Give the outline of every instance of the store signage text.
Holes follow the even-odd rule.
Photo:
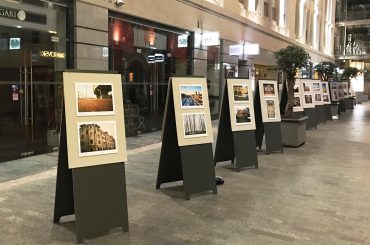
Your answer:
[[[246,44],[232,45],[229,48],[229,54],[232,55],[240,56],[241,55],[259,55],[260,50],[259,45],[260,44],[254,43],[244,43]]]
[[[49,51],[41,51],[40,54],[41,57],[50,58],[55,58],[64,59],[66,55],[66,53],[59,52]]]
[[[202,46],[215,46],[219,45],[220,35],[220,33],[218,32],[206,32],[202,34]]]
[[[22,10],[18,10],[9,8],[0,7],[0,17],[3,17],[13,19],[17,19],[23,21],[26,19],[26,12]]]
[[[178,38],[178,48],[188,47],[188,35],[184,35],[186,34],[182,35],[179,35]]]
[[[162,54],[156,54],[152,55],[149,55],[148,58],[148,63],[153,63],[164,62],[164,55]]]

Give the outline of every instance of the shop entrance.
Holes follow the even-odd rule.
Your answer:
[[[55,67],[65,67],[65,62],[63,59],[64,53],[60,52],[54,52],[57,45],[52,42],[49,33],[42,32],[18,28],[6,27],[0,26],[0,153],[0,162],[13,159],[51,151],[57,149],[59,131],[62,93],[62,87],[55,82]]]

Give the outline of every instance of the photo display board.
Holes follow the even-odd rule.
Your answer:
[[[302,93],[303,95],[302,91],[301,81],[298,79],[296,79],[294,87],[294,97],[293,112],[300,112],[304,111],[303,104]]]
[[[340,100],[344,99],[344,91],[343,86],[344,88],[344,83],[342,82],[337,82],[337,87],[338,99]]]
[[[256,129],[255,120],[254,107],[253,98],[253,94],[250,80],[234,79],[227,79],[227,84],[229,101],[230,119],[232,131],[254,130]]]
[[[311,80],[307,79],[300,79],[301,91],[302,91],[303,107],[306,108],[313,108],[315,107],[314,96],[313,87],[313,83]]]
[[[205,78],[183,77],[173,77],[172,80],[175,113],[178,144],[180,146],[194,145],[198,144],[213,143],[213,133],[209,105],[207,86]]]
[[[329,83],[327,82],[321,82],[322,99],[323,104],[331,104],[331,102],[329,90]]]
[[[267,80],[259,80],[260,104],[261,103],[262,118],[263,122],[279,122],[281,121],[279,105],[279,102],[277,81]]]
[[[350,96],[348,84],[347,82],[343,82],[343,92],[344,98],[349,98]]]
[[[315,106],[319,105],[323,105],[322,96],[322,89],[321,82],[318,80],[314,80],[312,81],[313,95]]]
[[[337,89],[338,85],[337,82],[331,82],[329,83],[331,98],[331,100],[335,102],[338,101],[339,101],[338,91]]]
[[[63,72],[64,92],[64,98],[66,119],[68,158],[69,168],[76,168],[123,162],[127,162],[127,156],[124,118],[121,79],[121,75],[116,74],[83,73],[71,72]]]

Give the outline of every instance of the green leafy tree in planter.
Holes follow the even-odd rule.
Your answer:
[[[274,54],[277,60],[277,64],[278,68],[285,73],[287,81],[287,87],[288,97],[287,104],[285,110],[285,117],[291,118],[293,113],[294,92],[295,78],[296,74],[298,70],[303,68],[307,68],[310,57],[308,53],[302,48],[298,46],[294,45],[290,45],[285,48],[278,51]]]
[[[327,61],[323,61],[325,62],[321,62],[314,67],[314,70],[319,73],[318,74],[322,82],[323,81],[328,81],[330,77],[332,77],[335,73],[337,67],[333,62]]]
[[[357,68],[351,67],[346,67],[343,72],[341,76],[342,79],[346,79],[351,80],[349,79],[353,78],[357,77],[357,75],[359,71]]]

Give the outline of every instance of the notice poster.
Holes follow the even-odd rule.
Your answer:
[[[254,108],[253,99],[253,94],[251,86],[251,81],[246,79],[233,79],[229,78],[226,82],[227,82],[227,89],[229,101],[230,120],[231,124],[232,131],[254,130],[256,129],[255,122]]]
[[[64,88],[64,94],[66,121],[69,168],[75,168],[93,166],[127,161],[127,157],[122,94],[121,75],[115,74],[83,73],[71,72],[63,72]]]
[[[262,118],[263,122],[280,122],[281,120],[279,106],[279,101],[277,85],[277,81],[267,80],[259,80],[260,104],[261,103]]]
[[[179,146],[183,146],[208,143],[212,143],[213,139],[213,134],[209,106],[207,86],[205,78],[181,77],[171,77],[172,83],[175,113],[178,144]]]

